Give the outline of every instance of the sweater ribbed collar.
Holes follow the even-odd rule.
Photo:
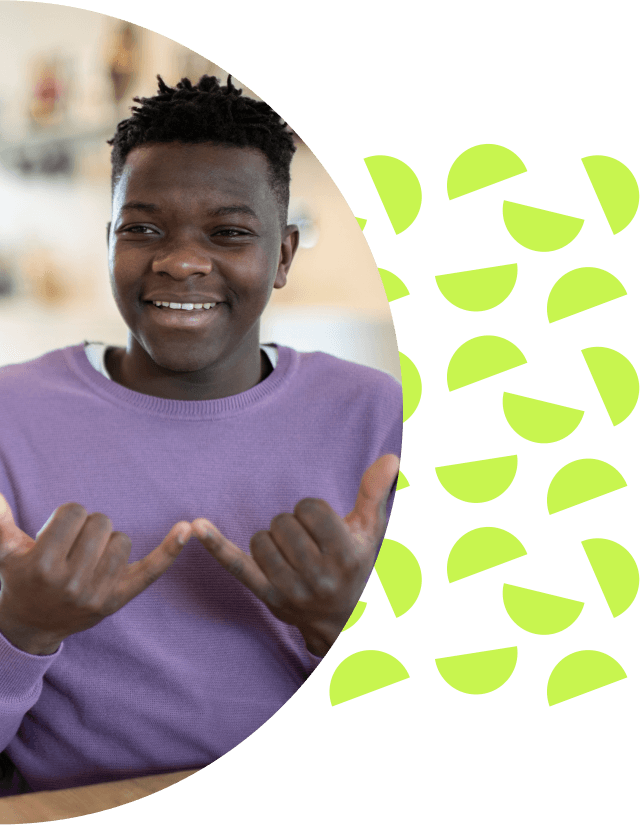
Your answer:
[[[94,369],[87,359],[83,343],[60,351],[72,372],[95,392],[118,406],[131,408],[143,413],[184,420],[198,420],[229,417],[244,412],[270,400],[290,379],[298,363],[299,354],[290,348],[278,345],[278,358],[277,365],[267,378],[243,393],[218,399],[191,401],[167,399],[135,392],[107,378]]]

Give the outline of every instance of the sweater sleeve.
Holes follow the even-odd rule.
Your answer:
[[[0,633],[0,751],[5,749],[14,737],[25,714],[36,704],[42,690],[44,675],[63,650],[64,642],[54,654],[43,656],[32,655],[13,646],[4,636]]]
[[[26,712],[30,710],[39,698],[43,685],[43,677],[48,669],[62,651],[63,645],[53,654],[45,656],[32,655],[12,645],[4,636],[0,633],[0,751],[4,750],[14,737]],[[4,495],[15,516],[17,509],[13,488],[0,452],[0,493]]]

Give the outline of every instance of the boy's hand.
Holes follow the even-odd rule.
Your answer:
[[[89,514],[78,504],[64,504],[55,511],[34,540],[16,526],[6,500],[0,494],[0,632],[15,646],[32,654],[45,655],[54,653],[65,638],[93,626],[122,607],[160,577],[176,558],[192,532],[188,522],[176,523],[160,545],[145,558],[130,565],[131,541],[124,533],[112,532],[112,525],[107,516],[97,513]]]
[[[283,513],[273,519],[268,531],[260,531],[251,538],[249,556],[228,540],[206,519],[197,519],[192,524],[194,534],[224,568],[262,600],[277,618],[299,628],[311,653],[321,656],[327,652],[347,622],[361,594],[375,561],[375,556],[385,531],[387,499],[399,470],[399,459],[393,455],[384,455],[363,474],[354,509],[342,520],[324,500],[309,498],[301,500],[296,506],[293,514]]]

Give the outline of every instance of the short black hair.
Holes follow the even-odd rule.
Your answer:
[[[122,174],[127,156],[132,149],[147,143],[212,143],[259,150],[266,156],[270,172],[270,184],[278,200],[282,225],[286,225],[289,200],[290,168],[295,146],[291,130],[278,114],[267,103],[242,95],[242,89],[235,88],[230,74],[224,86],[216,76],[203,75],[196,85],[185,77],[174,87],[168,87],[158,74],[158,93],[153,97],[135,97],[131,116],[119,123],[114,137],[107,143],[112,146],[112,193]]]

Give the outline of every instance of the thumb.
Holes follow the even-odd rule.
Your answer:
[[[385,523],[387,501],[399,471],[399,458],[392,454],[386,454],[375,461],[364,473],[359,488],[354,508],[344,521],[352,533],[365,534],[372,539],[378,540]]]
[[[5,497],[0,493],[0,561],[9,554],[21,550],[28,550],[36,543],[15,524],[14,518],[10,507]]]

